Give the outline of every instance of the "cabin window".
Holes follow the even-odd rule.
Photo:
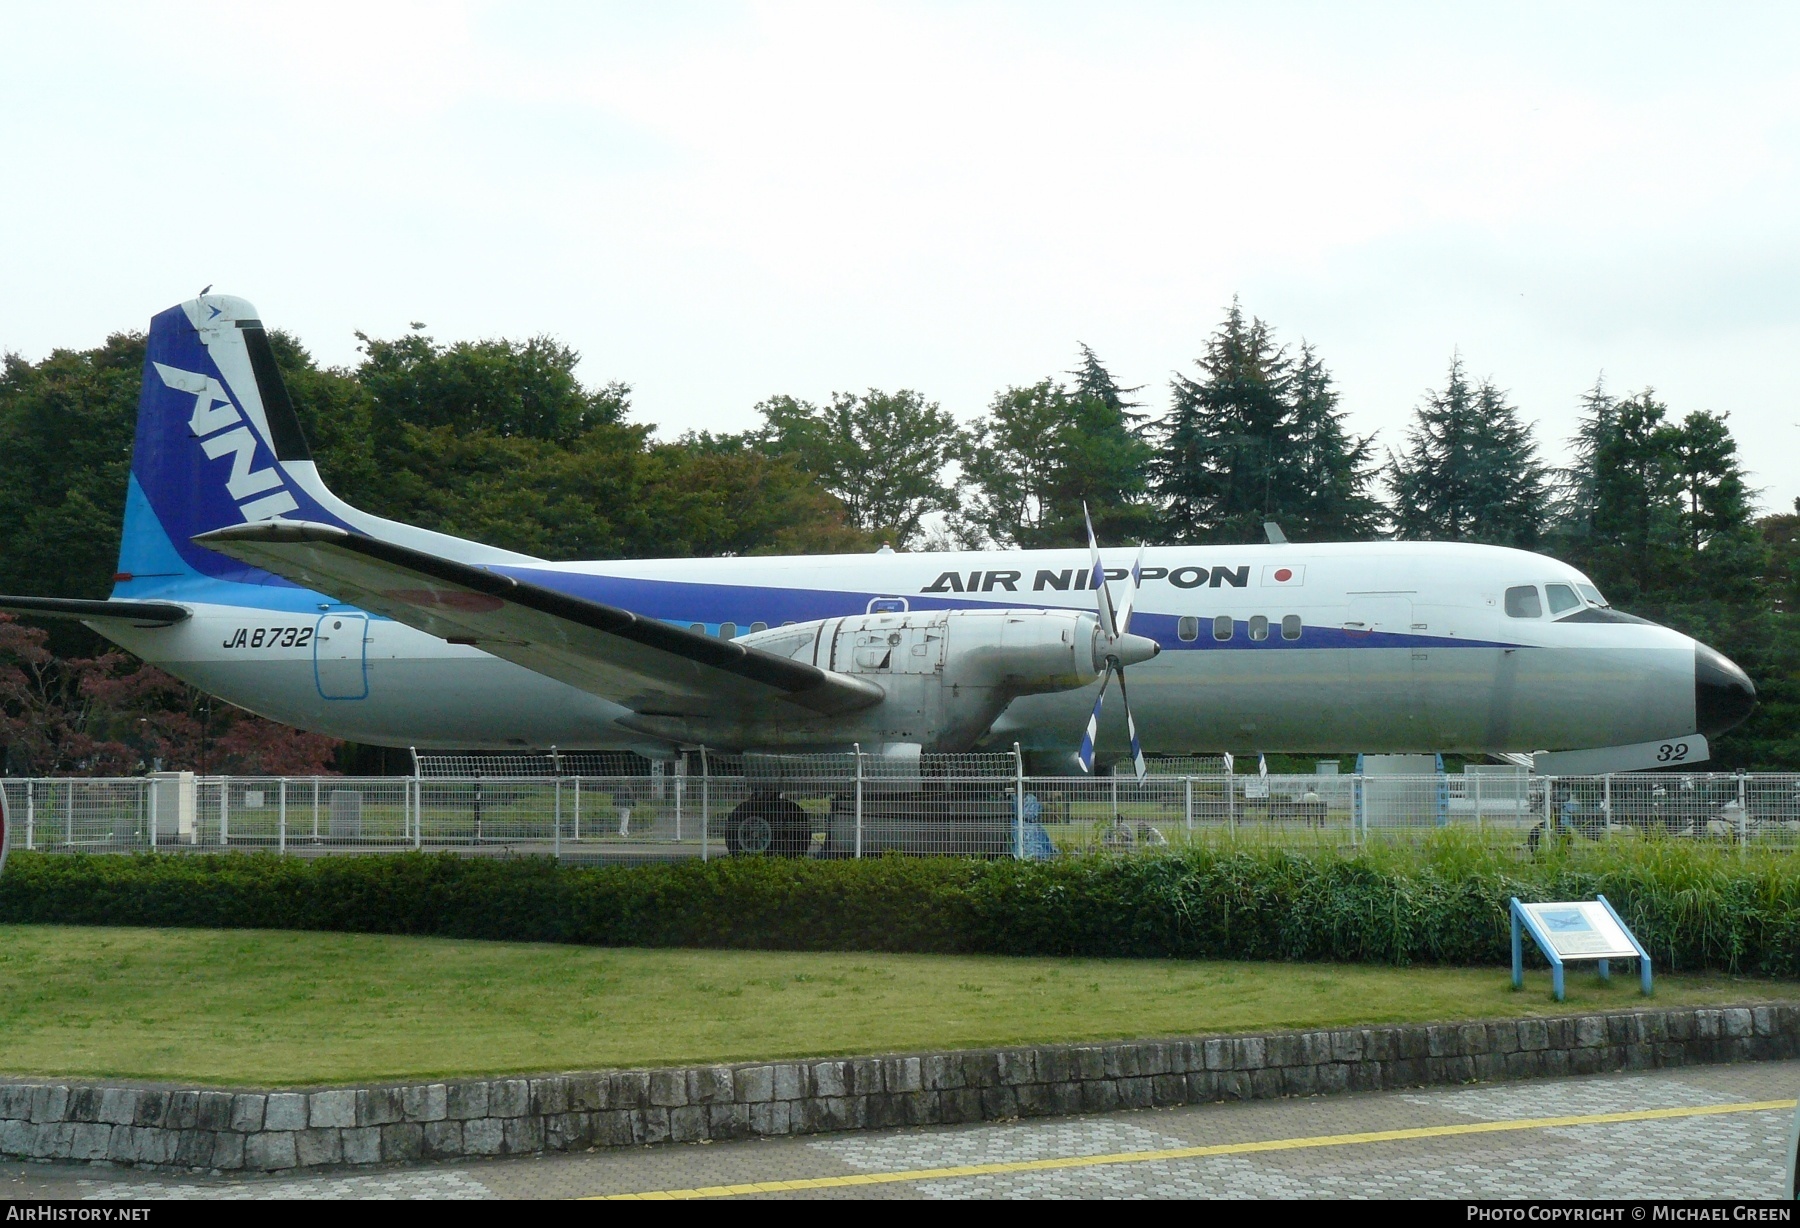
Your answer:
[[[1249,638],[1253,641],[1264,641],[1268,640],[1270,623],[1268,617],[1261,615],[1256,615],[1249,620],[1248,629]]]
[[[1296,641],[1300,639],[1302,631],[1302,616],[1289,614],[1281,619],[1281,632],[1283,640]]]
[[[751,624],[750,629],[751,633],[760,632],[766,630],[769,625],[763,621],[756,621]]]
[[[1228,614],[1222,614],[1215,617],[1213,621],[1213,634],[1216,641],[1231,641],[1234,631],[1233,617]]]
[[[706,629],[703,623],[692,623],[689,628],[690,631],[697,634],[706,634]]]
[[[737,625],[733,622],[725,622],[720,624],[719,637],[728,640],[735,638],[738,633]]]
[[[1193,642],[1197,640],[1199,633],[1199,618],[1190,616],[1185,616],[1178,619],[1177,628],[1178,639],[1183,642]]]
[[[1505,595],[1505,608],[1508,616],[1516,618],[1537,618],[1542,616],[1542,608],[1537,588],[1533,586],[1516,586],[1507,589]]]
[[[1582,604],[1571,586],[1563,584],[1548,584],[1545,590],[1548,600],[1550,612],[1553,617],[1577,608]]]

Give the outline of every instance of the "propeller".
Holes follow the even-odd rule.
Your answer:
[[[1092,772],[1101,711],[1113,677],[1117,675],[1127,723],[1131,755],[1137,779],[1141,782],[1148,774],[1126,688],[1125,667],[1153,658],[1161,651],[1156,641],[1128,632],[1141,577],[1142,545],[1132,566],[1127,587],[1117,608],[1113,603],[1091,518],[1084,503],[1091,557],[1090,589],[1095,593],[1098,610],[1099,632],[1095,655],[1101,659],[1102,681],[1077,757],[1084,772]]]

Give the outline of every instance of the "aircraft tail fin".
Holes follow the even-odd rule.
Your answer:
[[[138,598],[167,592],[195,579],[287,584],[270,574],[194,544],[193,537],[229,526],[278,518],[328,525],[475,563],[528,561],[522,556],[371,516],[337,499],[321,480],[259,315],[249,301],[226,295],[206,294],[155,315],[148,336],[115,598]]]

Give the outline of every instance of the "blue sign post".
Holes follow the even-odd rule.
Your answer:
[[[1523,986],[1523,932],[1528,932],[1551,965],[1554,999],[1561,1002],[1565,997],[1564,964],[1579,961],[1593,961],[1602,980],[1609,979],[1609,960],[1616,958],[1635,958],[1639,962],[1641,992],[1647,996],[1653,993],[1652,964],[1647,952],[1602,894],[1595,901],[1522,904],[1515,896],[1511,901],[1512,981],[1515,990]]]

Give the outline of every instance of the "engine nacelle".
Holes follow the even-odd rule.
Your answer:
[[[931,751],[962,751],[974,746],[1016,696],[1086,688],[1104,673],[1108,652],[1129,664],[1155,656],[1159,646],[1142,636],[1105,637],[1094,615],[1061,610],[952,610],[862,614],[774,628],[740,637],[742,644],[876,683],[887,694],[883,703],[835,718],[797,718],[776,723],[757,720],[686,721],[682,729],[656,729],[661,735],[742,748],[822,749],[912,743]]]

